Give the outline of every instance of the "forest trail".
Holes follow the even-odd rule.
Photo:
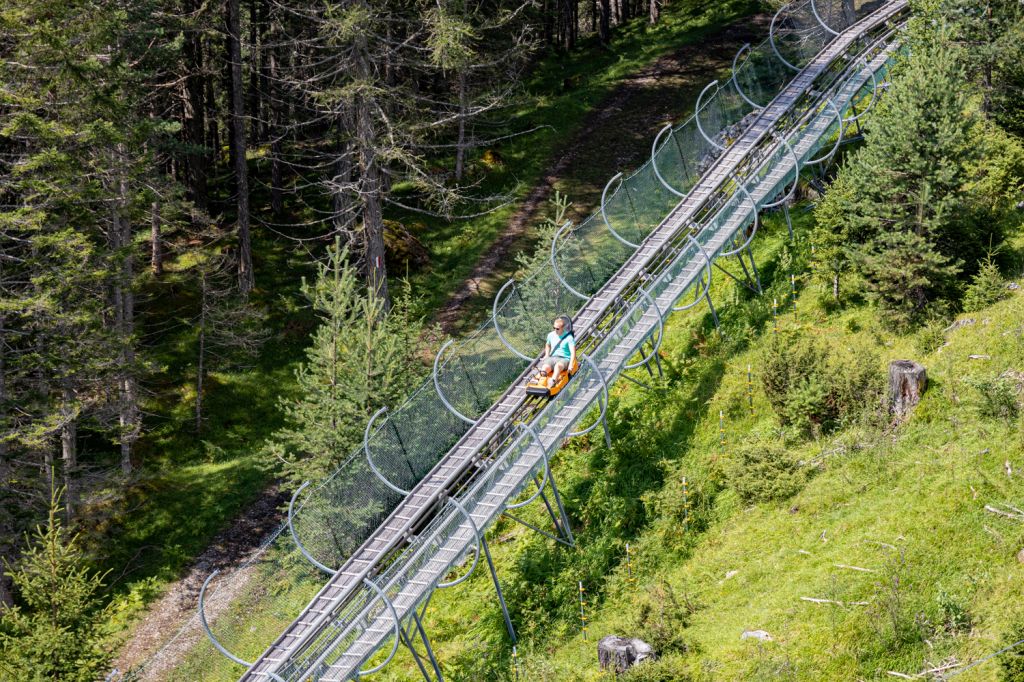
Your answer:
[[[744,43],[757,41],[767,33],[770,16],[762,14],[742,18],[657,60],[624,80],[590,113],[570,140],[559,147],[542,179],[531,189],[502,232],[478,260],[469,277],[463,281],[433,318],[444,332],[454,335],[461,329],[468,308],[493,295],[513,272],[516,255],[531,246],[527,240],[529,227],[542,218],[555,188],[566,195],[572,203],[570,218],[580,220],[597,207],[604,184],[616,173],[638,167],[649,155],[651,142],[660,128],[670,121],[680,121],[689,116],[700,90],[721,72],[729,68],[736,53]]]
[[[288,499],[286,494],[275,484],[264,491],[246,511],[231,522],[230,526],[217,535],[206,550],[189,567],[184,576],[172,584],[162,597],[150,606],[120,650],[114,667],[123,673],[132,667],[146,663],[146,669],[142,679],[151,680],[160,679],[180,663],[183,656],[204,635],[198,625],[181,631],[182,626],[196,617],[199,592],[206,578],[212,571],[234,569],[251,559],[262,544],[285,519],[281,509]],[[210,605],[206,613],[211,619],[217,615],[216,605]],[[216,603],[223,605],[231,602],[223,598]]]
[[[767,33],[769,15],[748,16],[658,59],[623,80],[588,116],[573,137],[559,148],[541,181],[532,188],[503,231],[477,262],[470,277],[462,283],[434,318],[446,333],[455,332],[467,306],[490,297],[513,272],[515,255],[530,246],[527,229],[547,211],[547,202],[555,188],[568,196],[573,203],[570,212],[572,219],[582,218],[596,206],[605,182],[618,171],[631,169],[645,162],[652,140],[664,123],[686,119],[701,89],[729,66],[736,52],[745,42],[754,42]],[[210,571],[235,569],[248,560],[283,520],[280,510],[285,498],[277,486],[271,486],[240,516],[233,521],[146,612],[120,650],[115,665],[122,673],[134,665],[148,664],[142,679],[155,681],[175,668],[203,635],[197,624],[180,632],[180,628],[196,616],[199,590]],[[208,617],[216,617],[216,605],[210,604]]]

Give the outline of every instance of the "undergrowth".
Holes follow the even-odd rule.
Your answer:
[[[1024,523],[984,509],[1023,504],[1024,428],[1019,411],[1024,363],[1024,296],[1020,292],[969,315],[974,321],[945,331],[900,335],[887,330],[864,303],[836,310],[806,272],[807,241],[789,244],[784,226],[770,217],[754,251],[767,292],[761,297],[718,277],[712,291],[723,324],[720,338],[706,310],[672,318],[661,350],[664,378],[640,376],[649,390],[619,381],[610,398],[611,449],[597,435],[571,440],[558,455],[554,473],[573,523],[577,546],[570,550],[506,519],[490,531],[493,555],[518,634],[518,679],[567,681],[609,679],[598,670],[595,643],[604,634],[646,637],[660,649],[661,657],[620,677],[625,680],[816,680],[881,679],[975,659],[1001,648],[1021,625],[1022,567],[1014,556],[1024,545]],[[482,570],[463,585],[434,596],[425,623],[448,680],[516,679],[510,644],[488,574]],[[778,318],[779,338],[796,338],[826,354],[824,380],[846,406],[830,417],[829,428],[793,428],[764,390],[765,363],[775,344],[772,298],[787,301]],[[906,422],[898,425],[877,405],[887,362],[909,357],[928,369],[929,388]],[[413,664],[401,655],[382,675],[389,680],[415,680]],[[994,660],[963,675],[964,680],[997,680],[1001,666]],[[578,581],[586,586],[588,638],[581,636]],[[525,519],[543,527],[550,523],[542,508],[533,508]],[[790,273],[798,279],[796,310],[789,304]],[[806,234],[810,216],[797,212],[797,235]],[[755,629],[767,632],[767,639],[740,636]]]

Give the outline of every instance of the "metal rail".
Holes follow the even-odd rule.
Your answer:
[[[757,215],[758,209],[785,190],[787,176],[800,170],[781,160],[790,157],[804,163],[834,127],[841,141],[843,123],[842,110],[861,88],[865,70],[873,81],[887,55],[874,55],[868,67],[839,83],[827,102],[832,116],[809,93],[860,37],[884,25],[904,10],[905,1],[890,3],[844,31],[763,108],[740,137],[731,143],[664,221],[638,245],[634,253],[575,316],[578,339],[591,343],[590,372],[580,372],[559,397],[533,417],[537,436],[523,446],[521,437],[509,436],[511,421],[523,404],[521,381],[532,371],[529,367],[501,398],[476,420],[461,414],[445,397],[435,374],[443,349],[435,361],[434,385],[445,406],[471,426],[453,449],[416,485],[382,525],[341,567],[305,610],[258,659],[242,680],[274,675],[290,681],[309,679],[339,680],[355,674],[401,620],[439,584],[448,568],[508,504],[554,447],[602,396],[607,407],[607,387],[624,369],[641,344],[663,324],[662,310],[672,310],[681,295],[698,281],[706,268],[710,284],[710,263]],[[363,617],[340,621],[341,610],[403,543],[413,548],[379,574],[363,609]],[[468,513],[444,514],[444,502],[457,492]],[[704,229],[695,239],[688,226],[703,217]],[[555,273],[567,289],[580,296],[558,272],[555,251],[551,252]],[[628,310],[616,312],[614,308],[626,296],[633,302]],[[481,459],[485,447],[499,447],[491,461]],[[787,121],[803,105],[808,110],[795,121]],[[780,137],[776,127],[786,121],[788,135]],[[469,471],[482,464],[480,471],[465,483]],[[691,242],[697,245],[689,259]],[[621,243],[634,245],[616,234]],[[374,464],[367,447],[367,462]]]

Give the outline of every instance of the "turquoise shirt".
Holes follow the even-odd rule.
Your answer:
[[[557,357],[567,360],[571,359],[572,353],[575,349],[575,341],[573,336],[570,332],[561,338],[553,329],[547,336],[547,345],[549,346],[551,356]]]

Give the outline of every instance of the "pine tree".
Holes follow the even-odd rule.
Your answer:
[[[347,252],[336,239],[313,284],[303,281],[302,291],[320,321],[306,354],[306,360],[296,372],[298,397],[281,401],[281,406],[288,425],[276,433],[269,450],[270,454],[284,465],[284,475],[296,486],[307,480],[315,480],[335,470],[361,442],[368,418],[382,406],[394,407],[415,386],[423,366],[419,356],[422,323],[413,315],[408,295],[396,298],[390,310],[386,311],[384,300],[363,286],[357,270],[349,264]]]
[[[64,682],[91,682],[101,677],[113,657],[99,628],[108,616],[99,606],[99,593],[103,585],[103,577],[89,570],[76,535],[70,535],[61,522],[60,491],[52,495],[46,527],[37,527],[29,547],[15,567],[5,563],[14,585],[17,596],[16,605],[0,612],[0,680],[21,681],[60,680]]]
[[[955,278],[960,268],[952,264],[949,258],[941,254],[923,237],[911,231],[894,231],[880,234],[854,251],[853,257],[854,263],[866,280],[866,292],[869,298],[878,304],[883,319],[895,328],[904,329],[925,320],[937,302],[951,298],[955,291]]]
[[[993,111],[994,99],[998,99],[1006,92],[1008,69],[1012,69],[1022,54],[1022,47],[1019,43],[1021,24],[1024,19],[1024,6],[1017,0],[943,0],[939,8],[939,15],[946,25],[949,40],[963,47],[960,55],[967,67],[968,73],[981,89],[982,97],[982,110],[986,115]]]
[[[976,139],[976,123],[968,106],[968,94],[962,86],[964,71],[955,49],[919,40],[894,73],[893,83],[869,123],[864,145],[842,168],[835,184],[839,191],[828,197],[817,210],[818,226],[814,241],[822,246],[822,256],[838,290],[838,275],[851,265],[866,279],[868,292],[880,305],[884,317],[901,326],[921,319],[930,303],[955,293],[950,280],[966,262],[973,263],[984,251],[986,243],[998,241],[997,223],[978,219],[982,212],[973,210],[969,186],[979,155]]]

